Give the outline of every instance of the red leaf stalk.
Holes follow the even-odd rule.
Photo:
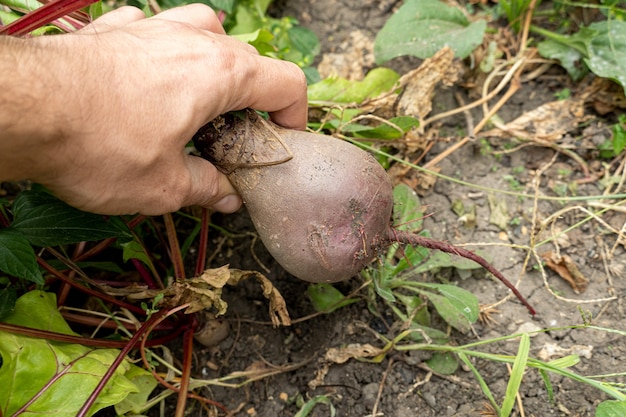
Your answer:
[[[19,19],[3,27],[0,27],[0,34],[4,34],[18,36],[22,36],[55,20],[98,1],[96,0],[54,0],[39,8],[28,13]]]
[[[391,242],[397,242],[406,244],[415,245],[438,250],[466,258],[471,260],[480,265],[502,282],[505,286],[509,288],[532,315],[537,314],[535,310],[521,294],[514,285],[505,278],[499,271],[480,256],[470,251],[463,248],[457,247],[448,243],[431,239],[407,232],[394,229],[390,229],[387,239]]]

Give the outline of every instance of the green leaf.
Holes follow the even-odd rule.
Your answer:
[[[115,349],[95,349],[76,344],[60,343],[0,331],[0,354],[3,360],[0,370],[0,410],[3,415],[26,414],[44,414],[65,417],[75,416],[120,352]],[[57,309],[55,295],[39,291],[32,291],[17,299],[14,312],[5,319],[6,323],[66,334],[74,334]],[[89,412],[91,416],[100,409],[120,403],[130,393],[140,391],[125,375],[134,366],[125,360],[111,378]]]
[[[383,299],[387,301],[392,303],[396,301],[396,298],[392,290],[388,288],[383,284],[381,283],[379,279],[375,279],[373,280],[376,293],[379,296]]]
[[[478,301],[474,295],[469,292],[457,287],[441,284],[428,284],[424,283],[421,285],[431,288],[438,289],[443,295],[436,294],[429,291],[419,291],[422,295],[426,296],[433,305],[441,317],[451,326],[463,333],[468,332],[471,328],[471,324],[476,321],[475,316],[477,319],[479,306]]]
[[[545,58],[558,60],[560,64],[569,74],[571,78],[575,81],[582,79],[588,72],[588,69],[583,62],[584,55],[578,50],[566,44],[550,39],[538,43],[538,52]]]
[[[333,405],[331,401],[328,396],[322,395],[318,395],[308,400],[295,415],[294,417],[307,417],[313,410],[318,404],[324,404],[329,407],[329,411],[327,415],[330,417],[334,417],[336,413],[335,407]]]
[[[469,270],[482,268],[481,266],[468,259],[460,257],[456,257],[444,252],[436,251],[429,256],[423,264],[417,266],[411,270],[411,274],[419,274],[427,272],[438,271],[443,268],[448,268],[453,267],[462,270]]]
[[[611,79],[619,83],[626,93],[626,52],[626,21],[614,20],[610,20],[591,24],[589,27],[597,33],[589,39],[588,50],[589,56],[585,61],[589,67],[597,76]]]
[[[517,355],[514,361],[502,406],[500,415],[505,416],[509,416],[514,406],[516,397],[518,394],[521,383],[526,366],[530,347],[530,336],[525,332],[521,337]]]
[[[400,77],[396,72],[387,68],[381,67],[373,69],[369,72],[362,81],[355,81],[337,77],[329,77],[308,87],[308,99],[312,102],[339,103],[360,103],[369,98],[373,98],[392,89]]]
[[[438,0],[407,0],[385,24],[376,36],[374,50],[376,61],[379,65],[398,56],[411,55],[424,59],[432,56],[446,45],[452,48],[456,57],[465,58],[482,42],[487,22],[481,19],[471,23],[461,11]]]
[[[14,288],[9,286],[0,290],[0,320],[2,320],[7,316],[13,312],[16,304],[17,296],[16,292]],[[1,360],[0,365],[1,367]]]
[[[132,241],[126,242],[121,245],[123,249],[123,261],[126,262],[131,259],[136,259],[142,262],[150,268],[153,269],[154,267],[152,260],[150,256],[140,242],[134,240]]]
[[[400,138],[411,129],[419,126],[419,119],[409,116],[401,116],[389,119],[388,121],[396,125],[400,130],[387,124],[383,123],[378,126],[361,130],[356,133],[355,137],[365,138],[388,139],[396,139]]]
[[[416,272],[416,265],[420,265],[424,260],[428,259],[429,254],[429,250],[426,248],[418,246],[406,246],[402,249],[404,250],[403,255],[400,259],[397,264],[392,271],[391,275],[395,276],[401,272],[411,268],[411,276],[417,275],[426,271],[420,270]],[[392,245],[393,248],[396,245]]]
[[[622,417],[626,415],[626,401],[607,400],[602,402],[597,406],[595,416],[598,417]]]
[[[477,298],[470,292],[462,288],[452,285],[447,285],[437,284],[437,290],[449,300],[458,310],[462,312],[467,319],[472,323],[475,323],[478,319],[480,310]]]
[[[302,62],[300,62],[296,59],[291,60],[288,55],[283,55],[284,58],[296,63],[301,67],[307,66],[311,64],[315,56],[319,54],[320,50],[320,42],[315,33],[309,29],[299,26],[294,26],[289,29],[287,33],[292,47],[302,55]]]
[[[132,365],[125,375],[137,388],[138,392],[131,392],[120,402],[114,405],[117,415],[126,415],[127,413],[131,413],[135,415],[141,414],[145,409],[150,395],[158,383],[152,374],[143,369]]]
[[[430,339],[428,342],[438,345],[442,345],[448,343],[449,339],[447,334],[437,329],[430,327],[422,325],[413,321],[410,323],[409,328],[411,330],[415,330],[407,336],[410,340],[417,342],[421,342],[426,341],[424,335],[426,335]]]
[[[416,295],[405,295],[398,292],[395,295],[399,301],[403,303],[406,309],[407,316],[412,316],[414,322],[423,326],[429,326],[431,321],[430,314],[429,310],[426,307],[426,302]]]
[[[260,55],[266,56],[275,50],[271,43],[274,37],[270,32],[264,29],[257,29],[256,31],[249,33],[234,35],[232,36],[243,42],[250,44],[256,48]]]
[[[87,11],[88,14],[91,20],[94,20],[98,18],[103,15],[104,11],[103,12],[102,1],[100,0],[88,6]]]
[[[613,136],[612,141],[612,145],[615,156],[619,155],[623,151],[626,146],[626,130],[619,124],[615,124],[612,129]]]
[[[415,191],[410,187],[405,184],[399,184],[393,188],[393,199],[394,203],[393,210],[394,228],[398,230],[415,232],[421,230],[423,223],[424,214],[420,200]]]
[[[331,313],[337,309],[348,305],[358,301],[356,298],[347,298],[338,290],[330,284],[324,283],[320,283],[318,284],[312,284],[308,286],[307,293],[316,311],[327,313]]]
[[[44,280],[38,266],[35,252],[25,237],[20,232],[10,229],[0,229],[0,270],[15,277],[22,278],[40,285],[44,285]]]
[[[430,359],[426,360],[427,365],[434,371],[444,375],[450,375],[454,373],[458,368],[458,363],[455,358],[453,354],[449,352],[435,352]]]
[[[233,12],[236,2],[236,0],[208,0],[208,4],[215,10],[221,10],[229,14]]]
[[[81,211],[68,205],[45,191],[32,189],[21,193],[15,200],[13,205],[14,219],[11,228],[22,233],[31,244],[37,246],[52,246],[75,243],[85,241],[95,241],[107,238],[130,238],[131,236],[126,226],[120,218],[113,217],[106,220],[103,216]]]

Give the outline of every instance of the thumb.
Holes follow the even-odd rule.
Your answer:
[[[225,175],[217,170],[215,166],[202,158],[190,155],[187,155],[187,164],[191,174],[191,190],[185,205],[197,205],[225,213],[232,213],[236,211],[240,208],[242,201],[236,190]]]

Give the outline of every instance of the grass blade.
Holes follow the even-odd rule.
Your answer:
[[[525,332],[521,337],[517,355],[515,360],[513,366],[507,387],[505,396],[500,414],[500,417],[508,417],[512,411],[526,367],[530,346],[530,336]]]
[[[548,372],[544,369],[539,369],[539,372],[542,379],[546,388],[547,393],[549,402],[552,404],[554,403],[554,392],[553,388]]]
[[[497,403],[487,384],[480,374],[476,368],[469,359],[467,355],[463,351],[459,351],[455,353],[463,362],[473,373],[477,380],[481,389],[485,395],[488,399],[490,403],[500,416],[500,408]]]

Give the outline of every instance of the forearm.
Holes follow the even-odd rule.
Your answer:
[[[61,122],[64,117],[60,105],[63,92],[57,90],[58,78],[50,71],[52,55],[37,39],[20,39],[0,35],[0,180],[17,180],[31,178],[37,174],[37,168],[41,164],[40,155],[44,155],[49,148],[58,146],[63,136]]]

